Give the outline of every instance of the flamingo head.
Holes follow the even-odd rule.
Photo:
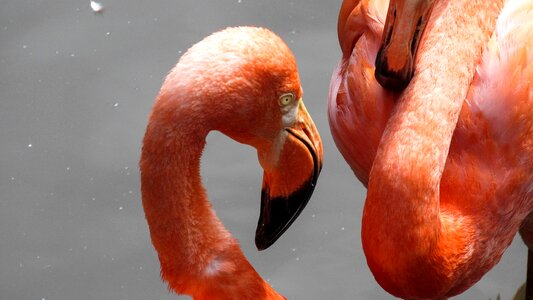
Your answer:
[[[387,16],[383,32],[381,45],[376,58],[375,69],[375,76],[378,82],[384,87],[392,90],[401,91],[408,85],[414,73],[414,62],[420,39],[428,21],[435,0],[391,0],[389,4]]]
[[[240,142],[251,145],[257,149],[259,161],[264,171],[261,195],[261,205],[255,240],[258,249],[263,250],[272,245],[292,224],[307,204],[314,190],[322,165],[322,146],[319,134],[301,98],[301,93],[296,84],[292,90],[289,86],[279,89],[273,89],[260,98],[255,98],[254,104],[259,106],[262,113],[255,114],[240,120],[238,127],[226,128],[220,131]]]
[[[322,166],[322,149],[321,140],[317,130],[301,99],[292,94],[281,94],[278,99],[281,113],[281,124],[278,123],[271,128],[271,139],[257,145],[259,161],[264,170],[261,198],[261,210],[256,232],[255,242],[258,249],[262,250],[267,248],[271,245],[284,233],[305,207],[313,192]]]
[[[183,84],[183,80],[194,80],[197,91],[190,97],[199,97],[210,106],[210,126],[239,142],[253,146],[257,149],[259,161],[264,170],[261,197],[261,209],[256,234],[256,245],[259,250],[267,249],[284,233],[305,207],[313,192],[322,164],[322,143],[317,130],[302,100],[302,92],[294,56],[286,44],[276,35],[267,29],[248,27],[237,27],[218,32],[194,46],[182,58],[179,65],[185,70],[193,70],[194,74],[186,74],[175,79]]]

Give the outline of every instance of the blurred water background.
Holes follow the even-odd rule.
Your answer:
[[[374,280],[366,264],[360,241],[360,219],[366,192],[335,148],[327,123],[326,108],[329,79],[340,56],[336,32],[337,13],[342,1],[300,0],[163,0],[159,1],[113,0],[101,2],[105,10],[95,14],[88,1],[1,0],[0,13],[0,300],[140,299],[189,299],[169,293],[160,279],[158,259],[150,241],[140,199],[138,165],[141,140],[152,103],[165,75],[185,50],[212,32],[229,26],[252,25],[268,27],[284,38],[296,56],[303,86],[305,103],[322,135],[325,149],[324,167],[314,196],[299,218],[277,243],[266,251],[257,252],[253,241],[257,221],[262,173],[254,149],[236,143],[216,132],[210,134],[202,165],[202,175],[215,209],[227,228],[238,238],[247,257],[262,276],[289,299],[392,299]],[[510,299],[525,279],[527,249],[519,239],[515,239],[500,263],[469,291],[455,299],[495,299],[499,293],[502,299]]]

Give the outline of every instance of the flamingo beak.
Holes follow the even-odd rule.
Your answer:
[[[406,88],[414,73],[414,62],[421,36],[427,24],[433,6],[434,0],[391,0],[389,6],[385,25],[383,31],[382,42],[376,58],[375,67],[375,78],[383,87],[391,90],[400,91]]]
[[[308,202],[314,190],[322,165],[322,143],[317,130],[302,101],[299,106],[297,120],[294,125],[285,129],[280,135],[284,138],[281,146],[276,150],[275,163],[270,164],[262,163],[265,170],[263,180],[261,196],[261,209],[256,232],[255,242],[258,250],[264,250],[270,246],[286,231],[299,215]]]

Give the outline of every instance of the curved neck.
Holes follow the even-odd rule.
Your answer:
[[[175,99],[170,99],[161,93],[154,106],[144,138],[140,164],[141,174],[141,185],[143,205],[152,241],[160,259],[162,276],[174,291],[191,295],[199,299],[207,299],[221,295],[238,295],[243,290],[249,294],[253,292],[254,298],[265,299],[265,295],[275,293],[269,285],[263,281],[244,256],[237,242],[223,226],[212,209],[201,182],[200,171],[200,158],[205,145],[205,139],[210,129],[209,124],[198,105],[188,107],[185,103]]]
[[[440,183],[458,116],[482,53],[493,30],[503,1],[465,0],[443,0],[436,3],[421,43],[416,61],[416,70],[411,83],[399,99],[384,132],[369,178],[368,193],[363,216],[363,245],[370,266],[376,277],[384,278],[382,285],[392,293],[405,295],[408,291],[409,282],[424,282],[433,276],[441,276],[442,282],[438,286],[426,285],[427,290],[418,291],[427,295],[440,292],[457,277],[457,270],[467,257],[466,235],[469,224],[461,215],[453,211],[445,211],[440,205]],[[458,260],[437,262],[437,257],[452,256]],[[395,273],[406,274],[403,278],[393,278]],[[443,241],[448,241],[447,249],[440,249]],[[467,227],[454,230],[450,224]],[[388,261],[389,267],[384,267],[383,261]],[[411,272],[414,266],[420,271]],[[397,252],[401,249],[410,250]]]
[[[167,265],[184,264],[192,264],[184,267],[196,267],[203,269],[197,263],[198,258],[206,256],[210,245],[204,243],[211,243],[222,242],[229,239],[227,232],[221,227],[208,202],[206,194],[201,182],[200,171],[200,159],[204,147],[207,130],[202,122],[193,122],[194,117],[185,116],[165,99],[158,98],[148,124],[143,143],[140,165],[141,171],[141,185],[143,205],[153,243],[158,253],[163,269]]]

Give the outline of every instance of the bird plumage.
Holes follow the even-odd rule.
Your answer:
[[[142,199],[153,245],[157,251],[161,267],[161,275],[174,292],[191,295],[196,299],[285,299],[264,281],[246,259],[237,242],[224,227],[209,203],[200,176],[200,161],[208,131],[217,130],[240,142],[254,146],[258,151],[259,160],[264,171],[261,211],[255,242],[259,249],[266,249],[287,229],[305,206],[311,195],[321,166],[322,148],[319,135],[301,100],[302,92],[294,58],[288,47],[277,35],[266,29],[247,27],[236,27],[217,32],[198,43],[185,53],[167,76],[155,101],[144,137],[140,163]]]
[[[375,79],[374,70],[386,13],[384,1],[344,1],[339,18],[339,37],[343,56],[332,78],[328,109],[331,130],[337,146],[357,176],[368,189],[363,216],[362,240],[367,261],[378,282],[393,295],[409,299],[439,299],[453,296],[467,289],[496,264],[533,207],[531,190],[533,169],[533,122],[531,81],[533,77],[532,60],[532,25],[533,1],[479,1],[443,0],[436,1],[416,57],[414,78],[403,93],[391,92],[382,88]]]

